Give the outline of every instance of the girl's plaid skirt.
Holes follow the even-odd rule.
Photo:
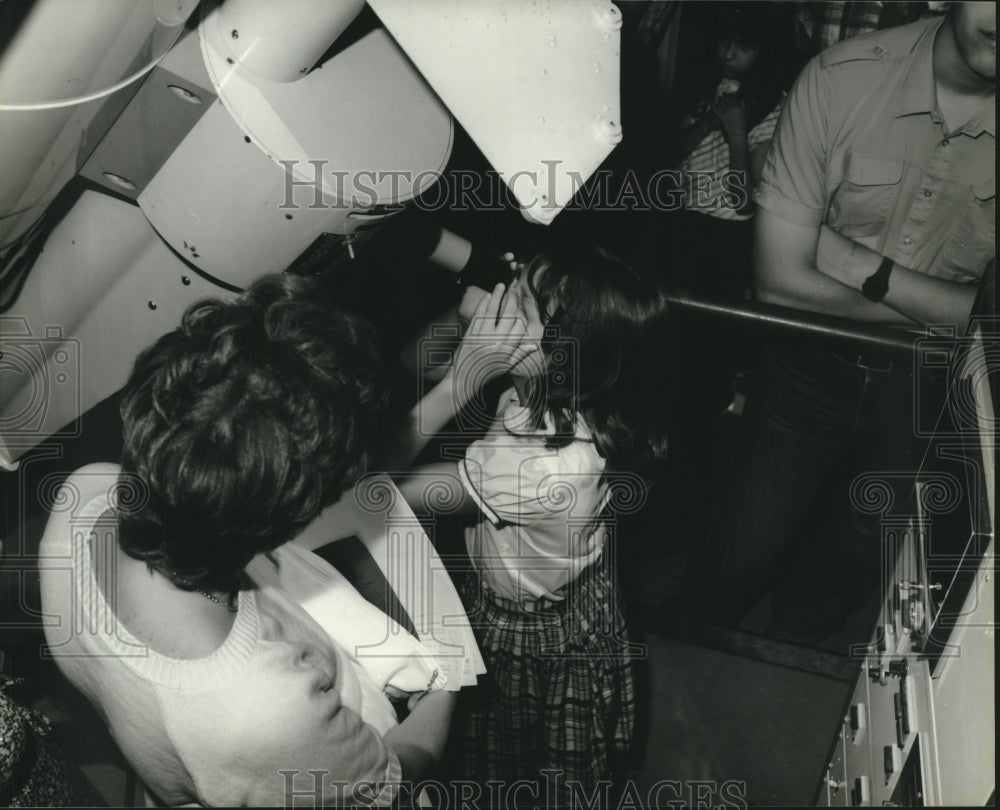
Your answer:
[[[462,594],[488,670],[470,695],[467,710],[466,765],[469,773],[480,780],[500,780],[509,785],[519,779],[539,780],[542,768],[560,772],[559,781],[578,780],[589,792],[598,780],[610,779],[612,754],[628,750],[635,725],[635,694],[630,654],[619,596],[601,561],[568,586],[565,601],[556,603],[539,600],[510,601],[492,592],[475,573],[466,580]]]

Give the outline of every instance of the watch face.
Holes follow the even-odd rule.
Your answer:
[[[893,261],[886,257],[882,261],[877,271],[870,276],[863,284],[861,290],[862,294],[870,300],[877,302],[881,301],[884,297],[888,290],[888,279],[893,267]]]
[[[887,285],[879,283],[872,283],[872,278],[866,281],[861,290],[863,295],[870,300],[877,302],[882,300],[888,289]]]

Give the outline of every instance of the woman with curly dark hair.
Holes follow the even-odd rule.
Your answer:
[[[322,803],[355,804],[359,795],[383,805],[394,801],[401,776],[413,780],[441,754],[455,693],[436,691],[414,700],[408,720],[398,725],[390,703],[367,674],[287,592],[251,581],[244,570],[252,559],[291,540],[363,474],[383,408],[375,336],[366,322],[330,306],[312,283],[288,275],[263,278],[237,299],[200,301],[186,312],[180,326],[140,354],[122,397],[123,448],[121,465],[95,464],[73,473],[60,492],[42,544],[42,593],[45,612],[62,618],[57,626],[46,626],[49,643],[62,671],[98,706],[126,757],[156,798],[168,804],[237,805],[287,805],[303,791]]]

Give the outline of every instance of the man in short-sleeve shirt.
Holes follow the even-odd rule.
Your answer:
[[[956,4],[950,14],[850,40],[821,53],[806,67],[789,97],[755,197],[760,209],[757,258],[758,292],[763,300],[870,321],[965,324],[984,267],[994,255],[995,25],[993,4]],[[894,262],[881,302],[865,299],[860,290],[886,257]],[[957,77],[950,83],[941,73],[954,61]]]
[[[996,11],[992,3],[955,3],[946,15],[848,40],[821,53],[804,69],[787,99],[756,196],[755,288],[762,301],[863,321],[904,325],[947,324],[962,334],[986,267],[994,259]],[[848,483],[857,473],[884,470],[916,471],[920,458],[911,423],[915,385],[908,365],[853,350],[786,345],[765,347],[752,387],[738,452],[720,510],[701,559],[695,559],[685,592],[707,618],[734,624],[773,583],[788,549],[807,555],[775,593],[772,631],[791,640],[814,641],[834,630],[878,580],[879,527],[850,509]],[[833,499],[835,516],[818,522],[814,508],[821,493]],[[845,464],[850,475],[831,490],[832,472]],[[710,605],[698,601],[708,583],[712,584]]]

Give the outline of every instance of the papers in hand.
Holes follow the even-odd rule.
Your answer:
[[[413,624],[417,640],[386,614],[365,601],[335,568],[310,553],[310,569],[333,572],[326,589],[315,573],[297,577],[300,588],[305,580],[314,579],[296,598],[348,653],[371,673],[376,682],[389,683],[405,691],[423,691],[431,684],[453,690],[476,684],[476,676],[485,672],[485,667],[460,598],[442,562],[421,525],[389,477],[380,475],[367,477],[337,503],[323,512],[302,534],[280,552],[301,557],[304,549],[316,549],[334,540],[355,536],[361,541],[385,577]],[[353,622],[343,611],[353,604]],[[434,667],[441,675],[432,679]]]

